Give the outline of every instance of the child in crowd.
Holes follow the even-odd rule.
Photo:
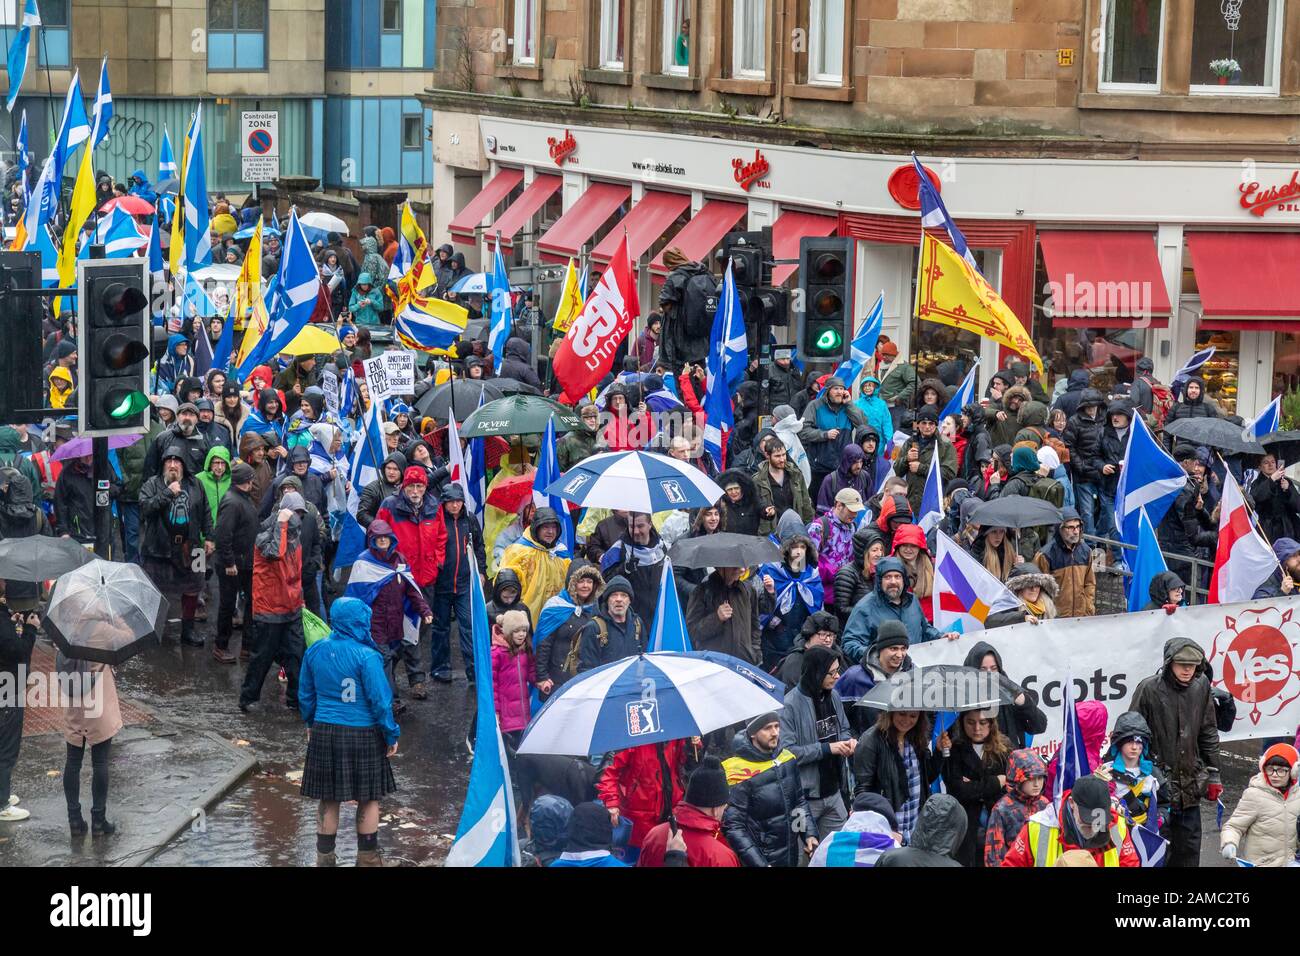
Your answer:
[[[999,867],[1012,844],[1031,816],[1046,808],[1050,802],[1043,792],[1046,775],[1046,767],[1042,759],[1030,749],[1021,749],[1012,752],[1009,756],[1005,787],[1006,791],[989,813],[984,850],[984,866]]]
[[[1131,711],[1122,714],[1117,718],[1112,732],[1110,746],[1095,774],[1109,783],[1112,798],[1123,811],[1129,826],[1140,825],[1157,832],[1164,816],[1159,803],[1161,772],[1154,767],[1149,750],[1151,731],[1145,720],[1139,713]]]
[[[1297,820],[1300,815],[1300,787],[1294,786],[1300,769],[1300,752],[1290,744],[1278,743],[1268,748],[1259,760],[1260,772],[1251,778],[1234,812],[1222,829],[1220,841],[1222,855],[1229,861],[1242,860],[1261,867],[1284,867],[1293,864],[1297,848]]]

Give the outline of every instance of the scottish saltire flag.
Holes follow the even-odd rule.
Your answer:
[[[381,465],[385,457],[385,445],[378,417],[379,403],[373,402],[363,415],[361,433],[356,436],[350,471],[351,490],[348,495],[347,509],[355,516],[359,500],[360,491],[379,477]]]
[[[976,385],[979,363],[978,358],[959,387],[942,411],[939,417],[941,422],[946,416],[953,415],[959,423],[961,411],[966,405],[976,402]]]
[[[1114,519],[1120,540],[1135,547],[1138,543],[1138,514],[1144,509],[1152,525],[1157,527],[1187,481],[1184,470],[1150,433],[1140,416],[1135,416],[1130,430],[1125,456],[1116,489]]]
[[[37,0],[25,0],[20,27],[11,43],[8,53],[7,64],[9,87],[6,99],[6,109],[11,112],[18,97],[28,61],[30,42],[33,28],[41,25]]]
[[[1019,599],[978,561],[940,530],[936,534],[934,583],[932,593],[932,614],[935,626],[941,631],[953,630],[965,633],[984,629],[987,617],[992,613],[1021,607]]]
[[[1171,382],[1170,387],[1175,399],[1179,397],[1182,386],[1188,379],[1195,375],[1204,364],[1212,358],[1216,350],[1212,345],[1195,353],[1188,361],[1175,375]]]
[[[40,253],[42,268],[42,283],[45,288],[57,287],[59,281],[58,264],[58,254],[47,226],[42,222],[34,237],[29,235],[27,249]]]
[[[560,540],[563,544],[562,556],[573,555],[575,546],[575,530],[567,501],[558,495],[547,494],[546,490],[562,475],[558,464],[554,418],[548,420],[546,430],[543,435],[537,457],[533,488],[533,501],[538,508],[549,507],[555,510],[560,519]]]
[[[947,231],[950,246],[960,256],[977,272],[979,271],[974,255],[971,251],[963,234],[958,228],[948,212],[945,205],[915,153],[911,153],[918,180],[918,198],[921,208],[921,222],[922,228],[936,229],[942,227]]]
[[[1168,842],[1156,832],[1142,825],[1130,825],[1128,832],[1131,838],[1142,867],[1161,867],[1165,865]]]
[[[89,118],[86,112],[80,83],[78,70],[74,74],[65,98],[65,105],[59,133],[53,150],[54,162],[54,182],[58,184],[73,150],[91,136],[92,130]]]
[[[201,101],[196,111],[186,164],[183,201],[184,223],[185,264],[190,271],[209,266],[212,261],[208,199],[202,137]],[[311,290],[313,304],[315,299],[315,287]]]
[[[1226,809],[1220,796],[1220,798],[1216,800],[1216,828],[1221,830]]]
[[[748,359],[747,342],[743,308],[734,280],[732,265],[728,262],[723,282],[721,299],[714,316],[706,365],[706,395],[702,404],[706,416],[703,443],[719,469],[724,466],[724,435],[732,429],[734,423],[731,393],[743,378]]]
[[[399,575],[413,586],[417,586],[414,578],[407,565],[401,563],[396,569],[381,561],[364,549],[354,558],[348,584],[344,591],[344,596],[357,598],[370,606],[374,605],[382,588]],[[414,645],[419,643],[420,617],[414,605],[404,598],[403,618],[403,643]]]
[[[509,278],[501,251],[501,237],[498,231],[491,275],[487,276],[491,316],[489,334],[489,345],[494,357],[494,368],[499,369],[502,363],[504,345],[509,337],[512,325],[512,316]]]
[[[178,169],[169,135],[168,129],[165,125],[159,154],[158,183],[160,184],[167,179],[174,179],[178,177]]]
[[[694,649],[688,635],[677,589],[671,560],[666,558],[663,563],[660,590],[648,648],[650,652],[663,651],[689,652]]]
[[[101,218],[96,226],[94,242],[104,246],[104,257],[109,259],[130,257],[149,241],[149,237],[141,232],[133,217],[118,206]],[[92,241],[85,241],[76,255],[78,260],[88,259]]]
[[[46,225],[52,222],[59,205],[63,170],[70,151],[90,136],[91,130],[82,99],[78,72],[74,74],[66,96],[63,114],[54,147],[44,164],[25,211],[24,224],[27,240],[26,248],[36,248],[42,253],[43,273],[52,267],[56,269],[53,281],[57,284],[57,252],[46,230]],[[53,258],[47,261],[45,247],[54,250]]]
[[[477,499],[471,490],[469,472],[458,432],[458,426],[454,416],[449,416],[447,439],[449,478],[451,482],[460,486],[465,496],[467,510],[476,513],[475,506]]]
[[[937,451],[932,454],[930,466],[924,487],[920,507],[920,513],[916,523],[927,534],[943,519],[943,488],[940,457]]]
[[[1139,509],[1138,520],[1138,538],[1136,555],[1131,558],[1132,576],[1128,584],[1127,603],[1129,612],[1141,610],[1150,600],[1149,592],[1151,581],[1159,574],[1168,570],[1153,526],[1144,509]]]
[[[1062,693],[1061,716],[1063,730],[1061,745],[1056,755],[1057,764],[1052,805],[1059,808],[1064,792],[1072,788],[1076,780],[1091,773],[1086,744],[1077,715],[1077,706],[1074,700],[1072,676],[1067,672],[1066,679],[1060,686],[1069,690]]]
[[[109,134],[109,122],[113,114],[113,103],[107,68],[107,55],[101,62],[101,71],[95,104],[93,109],[95,118],[94,135],[92,148],[98,147]]]
[[[487,491],[486,438],[473,438],[468,441],[467,446],[468,458],[467,505],[482,522],[486,505]],[[483,392],[480,392],[478,407],[482,407],[485,401]]]
[[[832,375],[844,381],[846,386],[851,392],[866,363],[874,354],[883,325],[884,311],[884,295],[883,290],[863,321],[861,327],[855,334],[850,344],[850,358],[840,364]]]
[[[187,319],[197,316],[205,318],[209,318],[219,314],[206,291],[194,278],[192,272],[185,272],[183,279],[179,276],[175,278],[174,284],[180,288],[180,303],[182,316]]]
[[[1282,397],[1279,393],[1259,415],[1245,426],[1242,433],[1242,440],[1248,442],[1257,442],[1266,435],[1279,430],[1280,426],[1280,405]]]
[[[519,866],[521,861],[515,824],[516,813],[505,750],[494,705],[489,629],[485,603],[473,549],[466,552],[470,564],[470,599],[477,701],[476,737],[468,790],[455,840],[444,865],[462,867],[495,866]]]
[[[228,316],[223,323],[222,331],[213,349],[212,362],[211,367],[224,371],[229,369],[233,348],[233,341],[234,319]],[[349,382],[353,381],[350,369],[349,369],[344,372],[344,377]],[[339,412],[340,416],[345,416],[346,414],[340,405]]]
[[[253,368],[268,361],[290,343],[308,323],[315,308],[320,284],[319,271],[307,239],[301,227],[295,210],[291,214],[275,285],[266,292],[270,324],[255,348],[238,370],[239,380],[245,380]],[[185,189],[189,193],[190,181],[188,174]],[[187,226],[186,238],[188,244],[190,231]]]
[[[352,513],[344,510],[341,518],[339,538],[331,568],[332,578],[337,582],[341,577],[340,571],[351,566],[366,548],[366,534]]]
[[[213,348],[205,326],[196,333],[193,347],[194,367],[194,375],[201,378],[213,367]]]
[[[23,109],[21,116],[20,128],[15,147],[17,154],[17,158],[24,211],[29,204],[31,192],[28,180],[28,170],[31,164],[31,157],[28,142],[27,110]]]
[[[148,267],[151,288],[150,293],[150,302],[156,304],[153,314],[155,317],[161,315],[165,306],[164,297],[154,294],[165,284],[165,260],[162,253],[161,244],[161,216],[156,212],[148,241],[147,253]]]

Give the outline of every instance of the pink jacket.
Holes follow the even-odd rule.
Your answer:
[[[1103,703],[1093,700],[1084,700],[1075,705],[1080,728],[1086,744],[1089,773],[1095,771],[1101,761],[1101,751],[1107,735],[1108,713],[1106,707]],[[1059,761],[1059,749],[1048,764],[1046,779],[1042,793],[1052,800],[1053,789]]]
[[[502,732],[521,730],[526,727],[531,717],[530,685],[536,685],[534,656],[531,648],[526,646],[518,653],[513,653],[505,645],[494,641],[491,648],[494,703]]]

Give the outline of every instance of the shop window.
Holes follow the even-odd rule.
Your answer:
[[[513,30],[510,42],[512,49],[512,62],[518,65],[537,65],[537,0],[513,0],[512,26]]]
[[[599,67],[606,70],[623,71],[625,60],[623,34],[622,0],[601,0],[599,18]]]
[[[845,17],[845,0],[809,0],[809,54],[808,79],[810,83],[836,85],[842,84]]]
[[[732,76],[736,78],[753,79],[766,79],[766,0],[732,0],[733,5],[732,42]]]
[[[1192,93],[1278,93],[1284,0],[1195,0],[1191,65]]]
[[[1199,370],[1200,377],[1204,380],[1206,396],[1214,401],[1223,415],[1237,415],[1238,380],[1240,371],[1240,344],[1241,333],[1237,331],[1197,329],[1195,350],[1199,351],[1213,345],[1216,353]]]
[[[1300,333],[1292,332],[1275,332],[1273,375],[1271,393],[1285,395],[1300,391]]]
[[[1099,90],[1134,90],[1159,91],[1161,78],[1164,12],[1162,0],[1108,0],[1103,8],[1101,29],[1104,39]]]
[[[690,7],[689,0],[662,0],[662,24],[661,45],[663,62],[662,69],[665,74],[687,76],[690,72]]]
[[[210,0],[208,8],[208,70],[213,71],[262,71],[266,69],[265,57],[267,13],[266,0]]]
[[[407,150],[418,150],[423,148],[423,140],[422,117],[418,114],[405,114],[402,118],[402,149]]]

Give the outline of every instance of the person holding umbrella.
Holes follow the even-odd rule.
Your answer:
[[[112,667],[102,663],[69,658],[60,651],[56,661],[59,674],[59,687],[66,696],[62,698],[62,715],[66,748],[63,786],[68,812],[70,830],[73,837],[84,836],[88,829],[80,805],[80,775],[86,749],[91,751],[92,777],[91,832],[94,837],[113,835],[116,825],[107,820],[106,806],[109,787],[109,766],[111,741],[123,726]],[[113,628],[112,621],[102,620],[95,625],[100,628]]]
[[[632,826],[623,859],[630,865],[635,864],[644,840],[654,826],[669,819],[673,810],[685,797],[687,740],[672,740],[629,748],[615,753],[600,775],[596,786],[597,798],[607,808],[610,824],[616,828],[624,817]]]
[[[208,505],[202,486],[188,472],[186,449],[178,444],[167,447],[162,456],[162,474],[149,478],[140,489],[142,527],[141,549],[147,574],[163,594],[180,594],[182,609],[181,644],[203,647],[203,639],[194,635],[194,626],[198,605],[198,596],[205,583],[205,559],[214,549],[212,509]]]
[[[718,567],[701,584],[692,590],[686,609],[687,630],[696,649],[716,651],[756,664],[761,655],[758,596],[750,582],[740,580],[746,569],[737,567]]]
[[[301,786],[302,796],[318,800],[317,866],[334,866],[340,803],[356,801],[357,867],[384,866],[377,840],[380,799],[398,789],[389,760],[397,753],[400,730],[392,713],[392,697],[381,654],[371,638],[370,608],[357,598],[341,597],[332,605],[330,638],[313,643],[303,658],[300,693],[297,704],[308,729],[308,745]]]

